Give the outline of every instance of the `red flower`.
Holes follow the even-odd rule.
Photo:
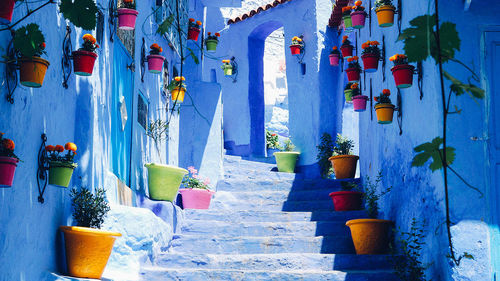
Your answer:
[[[48,145],[45,147],[46,151],[51,152],[55,151],[55,147],[52,145]]]
[[[389,89],[385,89],[381,92],[385,95],[388,96],[390,96],[391,93]]]
[[[374,99],[377,103],[379,99],[378,97],[374,97]]]
[[[55,151],[59,152],[63,152],[65,150],[63,146],[61,145],[56,145],[55,147]]]
[[[47,48],[46,47],[46,43],[44,42],[40,44],[40,48],[43,49]]]
[[[15,147],[15,143],[10,139],[3,139],[2,142],[3,147],[8,150],[10,151],[14,151]]]

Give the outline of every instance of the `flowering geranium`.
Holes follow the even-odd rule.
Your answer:
[[[359,60],[358,56],[354,56],[347,59],[348,64],[348,68],[355,68],[361,70],[361,67],[358,61]]]
[[[381,104],[392,104],[392,103],[389,97],[391,93],[389,89],[384,89],[380,95],[374,97],[374,101],[376,102],[376,105]]]
[[[217,32],[212,35],[211,31],[210,33],[209,31],[207,34],[207,40],[214,40],[218,41],[219,36],[220,38],[220,33]]]
[[[303,39],[297,36],[294,36],[292,39],[292,45],[298,45],[303,46]]]
[[[191,18],[189,18],[189,28],[193,28],[200,29],[202,24],[202,22],[200,21],[196,21],[195,19]]]
[[[221,67],[222,69],[231,68],[232,68],[231,61],[232,60],[222,60],[223,65]]]
[[[4,133],[1,133],[0,131],[0,156],[6,157],[10,157],[15,158],[19,160],[19,158],[14,154],[15,144],[13,140],[5,138],[3,138]]]
[[[150,54],[153,55],[158,55],[163,52],[163,50],[161,46],[160,46],[156,43],[155,43],[150,46]]]
[[[389,58],[391,59],[388,59],[394,63],[394,66],[399,65],[401,65],[408,64],[408,60],[406,55],[402,54],[396,54]]]
[[[86,34],[82,37],[84,41],[82,47],[80,50],[91,52],[95,52],[96,49],[100,47],[99,46],[96,42],[96,39],[90,34]]]
[[[329,53],[331,54],[335,54],[340,55],[340,51],[339,51],[337,46],[335,46],[331,49],[333,50]]]
[[[360,11],[364,11],[365,9],[366,8],[362,6],[362,1],[356,1],[354,6],[352,6],[352,11],[355,12]]]
[[[266,144],[267,148],[272,149],[278,149],[280,148],[279,143],[279,138],[277,134],[272,132],[268,130],[266,130]]]
[[[136,4],[134,0],[123,0],[123,4],[122,8],[133,9],[135,10],[136,8]]]
[[[347,35],[344,35],[342,41],[342,46],[344,46],[351,45],[351,41],[349,40]]]
[[[362,47],[363,51],[362,50],[362,55],[367,54],[372,54],[377,56],[380,57],[380,50],[378,46],[381,44],[377,41],[368,41],[364,43],[363,43],[361,47]]]
[[[77,147],[75,143],[68,142],[65,146],[59,145],[54,146],[52,145],[47,145],[45,148],[48,154],[49,161],[52,161],[63,162],[71,165],[74,164],[74,157],[76,154]],[[63,155],[63,153],[66,149],[67,153]]]
[[[344,90],[344,91],[347,90],[351,90],[351,86],[355,83],[353,82],[348,82],[345,87]]]
[[[174,78],[171,82],[167,87],[168,90],[171,91],[175,89],[181,88],[185,89],[186,88],[186,84],[184,83],[185,79],[183,76],[176,76],[178,77],[174,77]]]
[[[350,16],[350,15],[352,8],[351,6],[346,6],[348,7],[343,7],[342,10],[342,15],[345,16]]]
[[[351,91],[352,89],[351,96],[352,97],[361,95],[361,89],[359,88],[359,84],[357,83],[352,83],[351,86]]]
[[[182,185],[184,188],[188,188],[193,189],[193,188],[209,190],[210,179],[208,178],[203,178],[198,175],[198,171],[192,166],[191,166],[187,168],[189,172],[189,174],[183,177]]]

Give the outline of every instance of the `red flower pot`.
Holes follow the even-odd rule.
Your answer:
[[[351,211],[358,210],[362,209],[362,192],[346,191],[339,191],[337,192],[333,192],[329,194],[332,199],[334,206],[335,211]]]
[[[379,56],[372,54],[364,54],[362,56],[364,71],[370,73],[376,72],[378,68],[379,60]]]
[[[188,40],[192,40],[197,41],[200,32],[200,28],[190,27],[189,26],[188,33]]]
[[[362,112],[366,110],[368,96],[360,95],[356,96],[354,96],[352,97],[353,107],[355,112]]]
[[[11,157],[2,157],[4,156],[0,157],[0,187],[11,187],[13,182],[16,167],[19,160],[15,158]]]
[[[303,46],[299,45],[290,45],[291,54],[294,55],[300,55],[301,51],[301,47]]]
[[[329,57],[330,65],[333,66],[339,66],[340,55],[338,54],[330,54]]]
[[[118,11],[118,25],[119,29],[126,30],[134,30],[138,13],[139,12],[133,9],[123,8],[119,8]]]
[[[352,27],[356,29],[360,29],[364,27],[365,25],[365,21],[366,15],[367,15],[365,11],[357,11],[352,13],[351,12]]]
[[[96,53],[82,50],[78,50],[80,51],[73,51],[72,54],[73,58],[74,70],[75,74],[83,76],[88,76],[92,75],[95,62],[97,55]]]
[[[394,66],[391,70],[393,74],[396,85],[399,88],[408,88],[412,86],[413,79],[413,75],[415,67],[411,65],[406,64],[404,65],[398,65]]]
[[[352,57],[353,53],[353,46],[351,45],[342,45],[340,49],[343,57],[346,59]]]
[[[12,19],[13,11],[15,3],[15,0],[2,0],[0,4],[0,24],[10,24]]]
[[[349,68],[345,70],[348,78],[348,82],[358,82],[360,79],[360,70],[356,68]]]
[[[208,209],[210,205],[212,195],[216,192],[214,192],[209,190],[193,188],[193,189],[188,188],[184,188],[179,190],[182,197],[182,203],[184,209]]]

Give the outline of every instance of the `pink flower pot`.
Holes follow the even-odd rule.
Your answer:
[[[333,66],[339,66],[340,55],[336,54],[331,54],[329,55],[330,65]]]
[[[131,9],[124,8],[120,8],[119,10],[118,8],[118,21],[119,21],[118,25],[119,29],[126,30],[134,30],[138,13],[138,11]]]
[[[16,167],[19,160],[15,158],[9,157],[2,157],[4,156],[0,157],[0,187],[11,187],[13,182]]]
[[[360,95],[356,96],[354,96],[352,97],[353,107],[355,112],[362,112],[366,110],[367,100],[368,100],[368,96]]]
[[[148,55],[147,58],[148,64],[148,68],[149,72],[157,74],[162,72],[165,57],[164,57],[160,55]]]
[[[353,28],[358,29],[360,29],[364,27],[365,26],[365,22],[366,16],[367,15],[365,11],[358,11],[351,13],[352,24]]]
[[[179,190],[182,197],[182,203],[184,209],[207,209],[209,208],[212,195],[216,193],[210,190],[193,188],[193,189],[188,188],[184,188]]]

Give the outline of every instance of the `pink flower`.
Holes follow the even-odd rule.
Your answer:
[[[194,173],[193,172],[192,178],[197,179],[198,179],[198,175],[197,175]]]
[[[190,166],[187,168],[190,173],[194,175],[198,173],[198,172],[195,168],[194,166]]]
[[[209,178],[205,178],[203,182],[204,185],[209,185],[210,183],[210,179]]]

